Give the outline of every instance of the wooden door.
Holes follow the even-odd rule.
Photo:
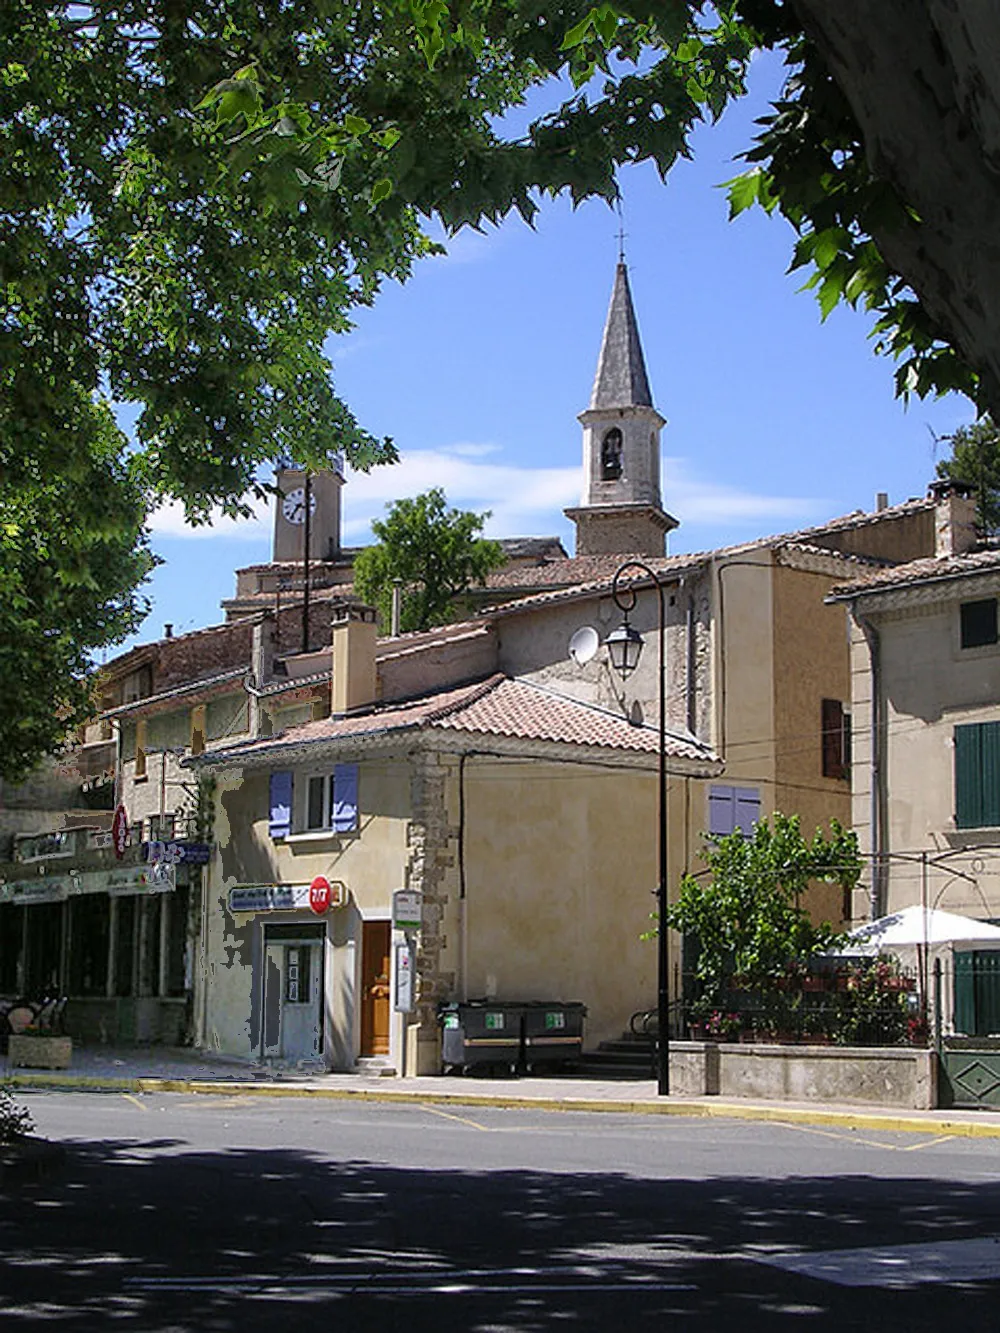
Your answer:
[[[363,923],[362,952],[361,1056],[389,1055],[390,1019],[390,923],[386,921]]]

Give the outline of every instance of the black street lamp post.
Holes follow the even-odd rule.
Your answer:
[[[663,585],[653,570],[639,560],[628,560],[617,569],[612,582],[612,599],[624,615],[624,623],[608,636],[606,643],[612,665],[624,680],[637,667],[643,646],[643,638],[630,624],[628,618],[636,603],[637,595],[633,585],[620,586],[621,576],[630,571],[640,571],[650,578],[658,592],[658,668],[659,732],[658,755],[658,883],[656,892],[658,920],[657,927],[657,1095],[669,1095],[669,970],[666,921],[667,901],[667,828],[665,642],[665,597]]]

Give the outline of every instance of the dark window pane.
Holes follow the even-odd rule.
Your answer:
[[[998,637],[997,600],[993,598],[962,603],[960,608],[961,620],[961,647],[968,648],[997,644]]]
[[[189,888],[184,886],[176,889],[169,897],[169,927],[167,977],[167,994],[171,996],[182,996],[186,989],[186,959],[188,912],[189,908]]]
[[[115,952],[115,994],[120,997],[128,997],[134,993],[135,926],[136,918],[136,897],[124,896],[117,899],[116,947]]]
[[[27,938],[27,949],[24,990],[29,997],[36,998],[57,993],[60,989],[60,973],[65,903],[59,902],[34,905],[19,909],[28,913]]]
[[[9,996],[15,996],[19,990],[18,973],[23,935],[24,909],[9,903],[0,905],[0,993]]]
[[[318,829],[326,827],[328,823],[324,807],[324,793],[325,779],[320,775],[319,777],[310,777],[308,786],[307,829]]]
[[[68,994],[78,996],[104,995],[106,987],[110,916],[109,898],[103,893],[76,897],[70,903],[70,929]]]

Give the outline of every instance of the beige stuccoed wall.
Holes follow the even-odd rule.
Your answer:
[[[510,763],[470,758],[466,769],[465,908],[465,995],[470,998],[577,1000],[587,1004],[586,1046],[620,1035],[635,1010],[656,1007],[656,945],[639,937],[649,927],[657,875],[656,774],[602,772],[565,765]],[[462,927],[457,904],[452,903],[454,930]],[[672,823],[675,844],[680,838],[680,822]]]
[[[364,762],[359,773],[360,833],[300,841],[273,842],[268,833],[268,772],[253,770],[223,773],[218,780],[216,808],[216,851],[211,864],[203,927],[204,948],[198,997],[200,1043],[211,1049],[247,1057],[256,1054],[260,1020],[253,986],[254,964],[259,963],[262,921],[272,924],[293,921],[314,923],[320,919],[310,912],[234,914],[228,910],[228,890],[236,884],[309,883],[317,874],[345,882],[350,895],[349,906],[327,913],[326,995],[329,1056],[337,1066],[350,1066],[356,1051],[356,1019],[351,1005],[361,956],[361,920],[389,919],[392,893],[403,886],[410,804],[410,775],[406,761]],[[307,769],[295,770],[298,783]]]
[[[841,606],[823,604],[832,580],[829,575],[776,565],[773,590],[774,638],[775,808],[785,813],[798,813],[804,836],[809,839],[817,828],[828,834],[831,818],[850,828],[851,821],[850,780],[822,776],[822,699],[837,699],[849,713],[852,704],[847,616]],[[827,920],[839,926],[843,910],[842,892],[837,885],[814,885],[804,901],[815,920]]]
[[[996,647],[962,650],[959,635],[959,603],[982,594],[965,590],[944,601],[914,602],[871,615],[880,637],[886,733],[887,850],[890,854],[887,912],[920,902],[976,917],[1000,917],[1000,865],[984,846],[1000,840],[999,831],[955,828],[954,726],[964,723],[1000,720],[1000,652]],[[870,810],[871,758],[870,723],[871,678],[867,645],[856,626],[852,646],[855,698],[854,821],[865,851],[870,850]],[[969,853],[940,857],[966,846]],[[926,868],[921,861],[922,852],[929,853]]]

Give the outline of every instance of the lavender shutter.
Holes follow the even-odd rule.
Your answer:
[[[358,826],[358,764],[344,764],[335,766],[332,787],[331,816],[331,826],[335,832],[347,832],[356,830]]]
[[[734,826],[734,789],[729,786],[712,786],[709,790],[709,800],[708,805],[709,823],[708,834],[713,837],[721,837],[732,833]]]
[[[293,776],[291,771],[277,771],[271,773],[269,787],[269,833],[272,838],[285,837],[291,832]]]
[[[760,819],[760,809],[761,803],[759,791],[755,789],[734,788],[734,829],[738,827],[746,838],[752,836],[754,824]]]

